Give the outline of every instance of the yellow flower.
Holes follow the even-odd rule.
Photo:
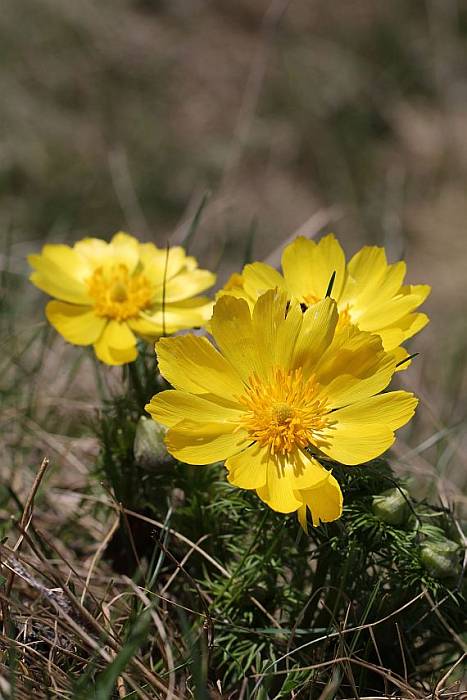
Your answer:
[[[394,442],[394,430],[405,424],[413,414],[417,401],[412,394],[402,391],[379,394],[388,384],[395,370],[395,358],[383,350],[380,338],[349,325],[336,335],[338,316],[335,300],[328,298],[309,306],[304,313],[297,301],[288,302],[287,293],[271,290],[259,297],[251,312],[245,300],[226,295],[217,300],[211,322],[211,330],[219,350],[206,338],[192,335],[161,339],[156,345],[160,371],[175,389],[158,393],[145,408],[153,417],[168,428],[166,443],[169,452],[181,461],[196,465],[225,460],[229,481],[240,488],[256,490],[258,496],[274,510],[285,513],[299,511],[300,521],[305,524],[307,507],[311,510],[314,524],[339,518],[342,508],[342,495],[337,481],[319,462],[320,455],[348,465],[360,464],[380,455]]]
[[[299,236],[284,249],[282,257],[282,275],[268,264],[257,262],[245,266],[241,275],[233,275],[220,293],[246,299],[251,308],[259,295],[272,288],[283,289],[306,307],[325,297],[333,273],[335,273],[331,296],[337,301],[340,327],[350,323],[357,325],[359,329],[380,335],[385,350],[395,352],[399,361],[408,355],[399,345],[422,329],[428,322],[428,317],[422,313],[415,313],[415,309],[425,300],[430,291],[429,285],[403,285],[407,265],[402,261],[388,265],[384,248],[364,246],[346,265],[344,252],[335,237],[331,234],[317,242]]]
[[[198,268],[194,257],[187,257],[183,248],[158,249],[153,243],[140,244],[137,239],[125,233],[120,232],[114,235],[110,243],[94,238],[85,238],[71,247],[64,245],[45,245],[40,255],[31,255],[28,259],[34,271],[29,278],[37,287],[56,299],[47,304],[46,315],[50,323],[68,342],[79,345],[93,345],[98,358],[109,365],[118,365],[135,360],[137,355],[136,336],[152,340],[163,334],[203,324],[211,316],[212,304],[206,297],[195,296],[214,284],[215,274]]]

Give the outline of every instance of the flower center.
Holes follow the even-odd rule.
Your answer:
[[[95,311],[98,316],[111,318],[120,322],[137,316],[140,310],[147,308],[150,304],[153,296],[151,286],[148,279],[142,274],[130,274],[126,265],[122,264],[115,264],[109,267],[98,267],[87,281],[89,295],[93,298]]]
[[[273,454],[287,454],[298,448],[302,449],[319,442],[321,430],[326,426],[328,410],[326,399],[318,398],[320,387],[314,376],[304,379],[301,368],[289,371],[275,368],[269,381],[261,381],[256,374],[250,377],[248,383],[249,387],[238,400],[247,409],[239,424],[247,430],[251,439],[263,446],[268,446]]]
[[[321,298],[312,294],[309,294],[305,296],[304,295],[303,300],[304,304],[308,307],[317,303],[321,300]]]
[[[346,305],[343,309],[339,309],[339,313],[337,326],[337,330],[341,330],[346,326],[352,323],[352,317],[350,311],[350,305]]]

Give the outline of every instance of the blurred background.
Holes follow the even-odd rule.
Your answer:
[[[84,455],[93,451],[92,439],[82,436],[100,401],[91,356],[65,344],[43,321],[44,296],[28,284],[27,253],[38,251],[44,242],[72,242],[87,235],[105,238],[122,229],[161,245],[182,240],[203,196],[210,194],[192,246],[202,266],[218,270],[220,284],[247,259],[277,259],[273,252],[296,232],[312,235],[335,231],[349,255],[363,244],[385,245],[392,262],[403,256],[408,262],[408,282],[432,284],[433,292],[425,306],[432,323],[409,347],[421,355],[397,381],[422,396],[417,418],[398,443],[394,456],[416,479],[425,494],[461,508],[465,503],[467,455],[466,417],[467,363],[467,4],[451,0],[348,0],[344,2],[305,0],[5,0],[0,17],[0,225],[2,421],[7,435],[6,465],[11,479],[22,480],[20,469],[33,450],[53,452],[57,464],[74,464],[73,485],[86,472]]]

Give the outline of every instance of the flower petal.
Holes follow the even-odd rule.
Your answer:
[[[254,336],[249,306],[245,300],[226,295],[219,298],[214,307],[213,316],[210,322],[210,326],[215,340],[221,351],[245,382],[254,374],[261,375],[263,366],[262,358],[258,357],[257,346],[257,340]]]
[[[276,288],[285,290],[285,284],[284,279],[280,273],[266,263],[256,262],[245,266],[242,272],[242,282],[246,293],[251,299],[255,300],[267,291]]]
[[[140,244],[140,258],[144,271],[147,276],[153,283],[162,285],[165,278],[166,283],[169,280],[185,268],[187,260],[185,250],[180,246],[176,246],[166,249],[160,249],[152,243]]]
[[[63,244],[45,244],[41,252],[42,257],[55,265],[71,278],[79,282],[84,282],[92,272],[92,267],[88,261],[82,259],[73,248]]]
[[[94,345],[95,352],[98,358],[105,363],[111,365],[119,365],[133,361],[137,358],[136,338],[126,323],[121,323],[111,319],[108,323],[99,339]]]
[[[401,343],[410,338],[424,328],[429,321],[428,317],[423,313],[412,313],[405,316],[398,320],[396,324],[379,329],[378,332],[382,340],[384,349],[388,351],[392,351],[400,345]]]
[[[165,300],[166,303],[177,302],[196,295],[204,291],[213,285],[216,280],[216,275],[208,270],[194,269],[194,270],[181,273],[166,281],[165,288],[161,284],[154,299],[161,303]]]
[[[138,336],[150,341],[154,341],[162,335],[164,328],[151,317],[149,317],[145,314],[142,314],[138,317],[128,319],[127,323],[130,329]]]
[[[298,496],[298,492],[294,492],[293,483],[288,472],[283,469],[278,460],[271,456],[267,466],[267,477],[266,484],[257,490],[258,496],[274,510],[278,512],[287,513],[294,512],[300,507],[302,503]]]
[[[345,258],[343,250],[333,234],[321,238],[318,244],[304,237],[299,237],[285,248],[282,258],[282,266],[288,289],[301,301],[307,301],[307,297],[313,297],[317,300],[324,298],[334,271],[336,273],[331,296],[335,299],[339,299],[345,278]]]
[[[279,479],[288,481],[292,490],[296,491],[303,488],[313,488],[329,478],[329,473],[323,468],[319,462],[305,453],[298,450],[289,455],[270,455],[269,450],[256,443],[249,447],[243,452],[232,457],[226,462],[226,466],[229,471],[229,481],[236,486],[249,489],[265,487],[270,466],[269,483],[276,473]]]
[[[346,465],[355,465],[364,463],[381,455],[393,444],[395,438],[392,430],[387,426],[379,424],[366,423],[341,422],[336,418],[335,423],[322,431],[322,437],[318,444],[319,450],[331,458]]]
[[[107,320],[96,315],[91,307],[71,304],[55,300],[48,303],[45,310],[47,318],[50,323],[68,342],[79,345],[89,345],[95,343],[101,335],[107,322]]]
[[[139,261],[139,243],[136,238],[124,232],[117,232],[112,238],[109,247],[109,263],[114,264],[124,264],[127,268],[130,274],[134,271]]]
[[[419,304],[419,296],[416,294],[408,294],[394,297],[381,304],[375,303],[368,307],[361,314],[358,320],[358,325],[361,330],[372,332],[378,331],[386,327],[397,323],[413,311]]]
[[[404,294],[408,294],[417,298],[417,306],[422,304],[424,302],[431,292],[431,285],[407,285],[402,287],[400,291]]]
[[[329,478],[329,472],[322,466],[318,460],[301,450],[297,450],[288,457],[288,473],[294,490],[299,491],[297,490],[316,488]]]
[[[110,253],[111,248],[107,242],[97,238],[87,237],[75,243],[74,250],[78,255],[89,263],[92,269],[103,265],[103,262],[106,261]]]
[[[217,396],[237,405],[235,397],[243,393],[244,386],[240,378],[229,363],[214,347],[206,338],[189,334],[170,338],[162,338],[156,345],[156,352],[161,373],[175,388],[184,390],[202,396]]]
[[[30,281],[37,287],[46,293],[60,300],[83,305],[92,303],[85,284],[74,276],[63,269],[52,259],[43,255],[30,255],[27,259],[35,271],[30,275]],[[50,248],[55,246],[44,246]]]
[[[385,393],[365,399],[345,408],[337,410],[333,414],[339,422],[356,423],[380,423],[388,426],[391,430],[395,430],[406,424],[414,414],[415,409],[418,403],[418,399],[410,392],[400,390]]]
[[[273,368],[281,367],[287,369],[291,366],[295,351],[295,345],[302,326],[303,316],[300,306],[296,301],[288,302],[286,293],[273,289],[260,296],[255,305],[252,316],[252,333],[256,340],[258,361],[261,365],[261,376],[268,376]]]
[[[300,495],[303,500],[303,505],[299,510],[298,514],[300,523],[305,531],[307,531],[306,512],[307,507],[311,511],[313,526],[317,527],[322,522],[330,522],[342,517],[343,497],[338,481],[329,473],[329,478],[321,483],[318,487],[309,490],[301,491]]]
[[[334,409],[373,395],[382,390],[388,385],[394,373],[396,361],[393,355],[383,352],[380,336],[362,332],[353,326],[348,326],[336,334],[333,341],[318,363],[315,369],[316,376],[329,403],[331,408]]]
[[[359,464],[378,457],[390,447],[394,441],[394,431],[409,421],[413,414],[418,401],[410,393],[402,391],[395,391],[368,398],[364,400],[333,412],[331,416],[333,423],[322,431],[323,442],[319,444],[320,450],[331,458],[348,465]]]
[[[314,372],[316,365],[331,343],[333,339],[338,319],[337,309],[335,301],[330,298],[326,298],[309,307],[303,315],[303,320],[302,327],[299,339],[296,344],[294,355],[294,366],[303,368],[304,375],[306,376]]]
[[[152,324],[154,336],[160,335],[164,333],[172,333],[182,329],[204,325],[212,317],[213,303],[209,298],[199,296],[197,297],[173,303],[171,302],[166,303],[164,309],[155,307],[143,314],[140,318],[131,321],[130,325],[136,332],[139,325],[144,326],[148,328],[148,324]]]
[[[240,488],[249,489],[257,489],[262,487],[266,484],[268,456],[268,451],[257,444],[253,444],[243,451],[229,457],[225,464],[228,471],[228,481],[232,484]]]
[[[205,423],[183,420],[167,432],[166,439],[166,445],[169,452],[178,459],[189,464],[198,465],[209,464],[217,461],[224,460],[246,448],[249,445],[245,431],[232,432],[232,426],[227,423],[213,422]]]
[[[351,304],[358,303],[361,308],[365,308],[367,304],[372,302],[374,298],[379,298],[378,291],[388,269],[388,265],[384,248],[373,246],[365,246],[354,255],[348,264],[348,277],[340,300],[342,304],[351,303]],[[394,279],[394,292],[400,287],[401,282]],[[399,275],[403,268],[398,268]]]
[[[158,421],[169,428],[186,419],[199,423],[222,422],[229,423],[232,433],[237,426],[243,412],[185,392],[176,390],[167,390],[156,394],[144,408]]]

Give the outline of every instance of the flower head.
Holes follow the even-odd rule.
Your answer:
[[[426,314],[414,312],[430,293],[429,285],[403,285],[407,265],[401,261],[391,265],[387,263],[384,248],[367,246],[363,248],[346,264],[344,252],[335,237],[331,234],[317,242],[299,236],[284,249],[282,257],[283,275],[265,263],[258,262],[246,265],[240,275],[233,275],[220,293],[246,299],[251,308],[259,296],[268,289],[277,287],[297,299],[305,308],[325,297],[331,278],[335,274],[331,295],[336,300],[339,313],[339,329],[349,324],[357,325],[360,330],[376,333],[382,338],[384,350],[395,352],[399,361],[408,355],[399,346],[429,323]]]
[[[379,336],[360,331],[350,324],[337,334],[338,314],[335,300],[327,298],[309,306],[304,313],[298,301],[289,301],[286,292],[271,290],[258,298],[251,311],[247,301],[227,295],[220,297],[215,306],[210,328],[219,350],[206,338],[190,335],[161,339],[156,345],[160,371],[175,389],[158,393],[146,407],[153,417],[167,427],[166,444],[171,455],[189,464],[206,464],[225,459],[229,482],[241,488],[256,490],[258,496],[274,510],[285,513],[297,511],[304,527],[307,507],[311,510],[314,524],[339,518],[342,508],[342,495],[337,481],[319,461],[323,456],[350,465],[359,464],[381,455],[394,441],[394,430],[405,424],[413,414],[417,401],[412,394],[402,391],[380,394],[390,381],[395,370],[396,358],[384,351]]]
[[[119,365],[136,359],[136,336],[152,340],[163,334],[203,324],[211,316],[212,304],[206,297],[194,296],[213,285],[216,275],[206,270],[198,269],[196,259],[187,256],[181,247],[159,249],[152,243],[140,244],[137,239],[125,233],[120,232],[114,235],[110,243],[94,238],[85,238],[71,247],[64,245],[45,245],[40,255],[31,255],[28,259],[34,270],[29,279],[40,289],[56,299],[47,303],[46,312],[48,320],[67,341],[79,345],[93,345],[98,358],[109,365]]]

